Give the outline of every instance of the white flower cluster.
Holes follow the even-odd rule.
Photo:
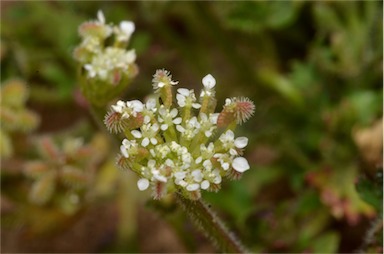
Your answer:
[[[82,38],[82,43],[74,50],[74,56],[82,65],[86,71],[88,78],[99,80],[117,85],[124,76],[131,77],[135,75],[137,70],[135,66],[136,54],[134,49],[130,50],[126,50],[125,48],[128,44],[135,27],[134,23],[130,21],[123,21],[117,26],[106,24],[104,14],[99,10],[97,14],[98,20],[86,22],[79,27],[79,33]],[[114,43],[110,46],[106,45],[105,41],[114,35]]]
[[[155,84],[156,96],[151,98],[144,104],[137,100],[125,102],[119,101],[113,106],[111,111],[107,116],[105,122],[108,126],[112,118],[116,121],[139,121],[141,127],[123,131],[126,137],[123,141],[120,148],[121,153],[117,163],[123,168],[130,168],[141,176],[137,184],[140,190],[144,190],[152,186],[154,191],[154,196],[159,198],[164,194],[169,192],[178,191],[183,193],[190,198],[195,199],[200,197],[200,190],[217,191],[220,187],[223,178],[237,178],[250,167],[246,159],[242,157],[243,149],[248,145],[248,139],[244,137],[236,137],[232,129],[219,129],[217,125],[219,114],[207,108],[203,109],[202,105],[207,104],[206,100],[213,100],[214,89],[216,82],[212,75],[207,75],[203,80],[203,90],[200,96],[200,102],[197,102],[194,91],[179,87],[176,97],[178,107],[168,106],[163,104],[162,90],[177,83],[172,81],[168,72],[164,71],[158,75],[166,74],[159,80],[154,79],[154,82],[163,83],[162,88]]]

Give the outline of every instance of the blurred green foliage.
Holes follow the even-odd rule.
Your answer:
[[[132,39],[132,47],[137,49],[139,74],[122,98],[142,98],[151,91],[152,75],[157,68],[166,68],[179,78],[181,86],[196,88],[200,86],[202,77],[209,73],[216,77],[218,105],[227,97],[246,95],[256,103],[256,115],[238,130],[239,134],[248,136],[250,141],[245,155],[251,163],[251,170],[246,173],[241,181],[227,183],[219,193],[203,195],[244,241],[253,252],[350,252],[362,248],[371,252],[382,252],[382,241],[367,241],[367,235],[372,234],[382,240],[382,226],[377,228],[382,211],[382,130],[374,133],[373,128],[376,121],[382,122],[382,83],[383,7],[381,1],[307,1],[171,2],[52,2],[2,2],[1,33],[1,81],[17,76],[27,81],[31,91],[30,105],[37,110],[62,104],[83,107],[76,98],[75,63],[72,59],[72,50],[79,41],[76,28],[85,20],[94,19],[98,9],[102,9],[107,19],[117,24],[120,20],[133,20],[137,27]],[[145,193],[139,195],[131,187],[115,181],[117,177],[106,171],[106,183],[99,182],[96,189],[107,190],[117,185],[117,196],[109,195],[102,202],[111,202],[127,215],[123,224],[132,226],[113,230],[121,242],[107,238],[103,246],[89,251],[108,251],[125,252],[138,251],[157,252],[161,250],[181,252],[186,251],[202,252],[204,243],[197,233],[189,234],[190,226],[174,207],[171,200],[165,200],[154,205],[150,202],[146,210],[155,210],[164,216],[183,243],[184,249],[177,249],[177,240],[161,239],[170,243],[165,247],[141,232],[155,229],[139,219],[143,202],[137,202],[148,197]],[[11,178],[2,178],[3,195],[7,201]],[[48,119],[57,112],[51,110],[39,130],[43,133],[51,124]],[[366,157],[364,142],[380,144],[369,149],[370,158]],[[364,129],[370,134],[363,142],[355,136]],[[78,118],[69,118],[63,126],[73,125]],[[379,217],[376,225],[368,222]],[[96,131],[90,127],[88,136]],[[21,160],[25,153],[15,157]]]

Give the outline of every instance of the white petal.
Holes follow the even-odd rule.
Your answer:
[[[118,113],[122,113],[122,107],[118,105],[112,105],[111,107],[113,110],[114,111]]]
[[[131,145],[131,141],[129,141],[129,140],[125,138],[122,142],[123,145],[127,147],[130,147]]]
[[[129,158],[129,155],[125,146],[123,145],[121,145],[120,148],[120,150],[122,154],[125,158]]]
[[[183,180],[182,179],[179,183],[180,186],[185,187],[187,184],[187,182]]]
[[[144,124],[148,124],[150,122],[150,118],[147,114],[144,118]]]
[[[161,88],[165,86],[165,83],[161,82],[159,82],[158,85],[159,88]]]
[[[151,98],[147,100],[146,104],[146,108],[149,110],[151,110],[156,107],[156,99],[152,98]]]
[[[217,124],[217,120],[219,115],[219,113],[214,113],[210,115],[210,117],[211,123],[216,124]]]
[[[198,103],[193,103],[192,106],[193,108],[198,109],[202,106]]]
[[[185,99],[184,101],[180,100],[177,100],[178,105],[181,107],[185,107],[186,106]]]
[[[142,133],[140,131],[136,130],[132,130],[131,133],[135,138],[141,138],[142,137]]]
[[[217,175],[213,180],[214,183],[216,184],[220,184],[222,180],[222,177],[219,175]]]
[[[247,160],[243,157],[238,157],[234,159],[232,163],[232,167],[237,171],[241,173],[246,171],[246,170],[250,169],[250,167]]]
[[[143,103],[141,101],[137,100],[132,100],[131,103],[133,109],[137,112],[142,112],[142,111],[144,107]]]
[[[167,182],[167,178],[165,176],[159,175],[153,175],[153,177],[157,180],[161,182]]]
[[[231,147],[230,151],[229,151],[231,155],[237,155],[238,154],[236,150],[232,148]]]
[[[138,180],[137,185],[139,190],[141,191],[145,190],[149,187],[149,183],[148,179],[144,178],[142,178]]]
[[[185,131],[185,129],[180,125],[176,125],[176,128],[179,132],[184,133]]]
[[[234,132],[232,130],[228,130],[225,134],[225,135],[227,138],[232,140],[233,138],[234,140]]]
[[[185,99],[186,99],[184,95],[180,94],[177,94],[176,97],[177,100],[180,101],[184,101],[185,103]]]
[[[209,188],[210,184],[210,182],[208,180],[204,180],[200,185],[202,190],[203,188],[205,190]]]
[[[148,145],[150,141],[148,138],[144,138],[141,143],[142,146],[144,147],[148,146]]]
[[[172,121],[174,124],[180,124],[182,122],[182,118],[180,117],[176,118]]]
[[[200,155],[195,161],[196,164],[198,164],[202,162],[202,158]]]
[[[159,110],[159,114],[162,116],[164,116],[168,113],[167,112],[166,108],[162,106]]]
[[[103,12],[100,10],[98,10],[97,15],[99,22],[104,24],[105,22],[105,18]]]
[[[161,126],[161,130],[165,131],[166,130],[168,129],[168,124],[162,124]]]
[[[200,169],[195,169],[197,170],[192,171],[191,175],[194,177],[198,177],[198,178],[202,176],[202,173]]]
[[[229,168],[229,163],[225,162],[226,163],[222,163],[222,167],[224,170],[228,170]]]
[[[190,184],[185,188],[189,191],[195,191],[199,189],[200,185],[196,183],[192,184]]]
[[[177,89],[178,93],[186,97],[189,96],[190,93],[188,89],[184,88],[181,88]]]
[[[153,145],[156,145],[158,142],[156,138],[151,138],[150,140]]]
[[[125,34],[129,36],[134,32],[135,28],[135,24],[133,22],[129,21],[124,21],[120,22],[120,28]]]
[[[159,129],[159,125],[156,123],[151,126],[152,131],[157,132]]]
[[[174,118],[177,116],[178,112],[179,111],[175,108],[173,108],[170,113],[171,117]]]
[[[180,179],[181,180],[185,178],[186,174],[186,172],[176,172],[175,174],[174,172],[174,176],[176,179]]]
[[[202,80],[202,82],[205,88],[210,89],[211,89],[215,86],[216,82],[215,78],[210,74],[206,75]]]
[[[212,168],[212,164],[210,160],[205,160],[203,163],[204,168],[207,169],[211,169]]]
[[[234,143],[236,147],[242,149],[240,148],[245,148],[247,146],[248,142],[248,138],[246,137],[239,137],[237,138],[236,138]]]
[[[205,135],[206,137],[210,137],[212,134],[212,132],[210,131],[205,131]]]

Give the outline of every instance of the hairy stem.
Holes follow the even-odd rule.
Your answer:
[[[244,246],[240,242],[237,238],[234,233],[229,231],[222,221],[210,208],[202,199],[196,200],[196,201],[188,199],[182,196],[182,194],[176,193],[176,198],[178,203],[188,215],[200,230],[223,252],[228,253],[245,253],[247,252]]]

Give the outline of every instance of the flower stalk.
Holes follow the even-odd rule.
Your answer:
[[[191,219],[194,223],[221,251],[225,253],[246,253],[248,252],[233,232],[230,232],[223,222],[210,208],[202,199],[194,200],[187,199],[182,195],[176,192],[175,196],[178,203],[184,211]]]

